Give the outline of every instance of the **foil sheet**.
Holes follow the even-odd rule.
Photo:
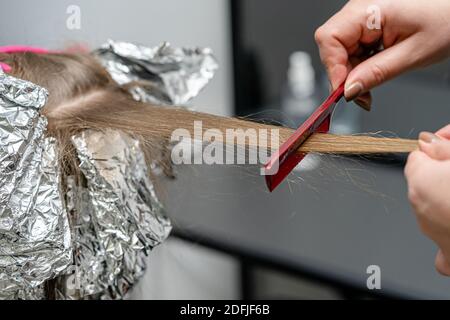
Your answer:
[[[85,178],[85,183],[76,185],[75,179],[68,179],[67,204],[73,232],[74,264],[67,275],[61,278],[57,287],[57,299],[79,299],[83,298],[104,299],[112,299],[123,298],[135,282],[143,275],[145,268],[144,258],[150,250],[168,237],[171,229],[171,225],[155,192],[145,160],[144,155],[137,140],[122,132],[113,130],[99,131],[87,130],[72,139],[79,157],[81,170]]]
[[[125,42],[118,42],[110,40],[108,42],[93,52],[114,80],[121,85],[126,85],[135,100],[150,103],[162,105],[185,105],[188,101],[197,96],[213,77],[219,66],[210,48],[173,48],[167,42],[155,47],[147,47]],[[170,178],[174,178],[175,174],[172,166],[161,167],[160,163],[169,163],[172,146],[168,145],[166,152],[152,162],[152,172],[158,175],[163,174]]]
[[[47,94],[46,90],[29,82],[12,77],[0,72],[0,299],[41,299],[44,293],[43,284],[46,280],[53,278],[65,270],[71,262],[71,242],[69,225],[60,190],[60,175],[57,163],[57,151],[55,139],[44,137],[47,121],[38,112],[46,104]]]
[[[213,77],[218,65],[210,49],[206,48],[173,48],[167,42],[152,48],[141,46],[126,42],[116,42],[111,40],[94,52],[115,81],[121,85],[133,83],[129,89],[136,100],[150,103],[168,105],[183,105],[196,96]]]
[[[52,297],[59,299],[122,299],[145,270],[145,257],[151,249],[169,236],[171,225],[156,194],[149,174],[156,169],[147,167],[139,141],[124,133],[112,130],[100,131],[89,130],[72,138],[80,163],[81,176],[63,177],[64,187],[60,185],[61,179],[57,161],[58,157],[55,139],[45,137],[46,119],[38,114],[47,100],[47,91],[31,83],[5,75],[0,70],[0,299],[40,299]],[[136,100],[159,104],[184,104],[197,95],[214,75],[217,64],[209,49],[174,49],[166,43],[152,49],[127,43],[111,41],[94,52],[118,84],[127,85]],[[62,202],[61,189],[66,195]]]

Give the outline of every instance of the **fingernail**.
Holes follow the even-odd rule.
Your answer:
[[[371,110],[372,100],[371,96],[367,96],[369,97],[360,97],[354,100],[354,104],[355,103],[362,108],[367,111],[369,111]]]
[[[359,82],[354,82],[356,83],[349,84],[345,89],[345,97],[347,101],[353,100],[361,94],[363,90],[363,85]]]
[[[434,142],[438,140],[440,140],[440,138],[436,135],[430,132],[421,132],[419,135],[419,140],[424,142],[426,143],[430,143]]]

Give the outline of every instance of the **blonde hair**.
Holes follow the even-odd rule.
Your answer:
[[[193,132],[194,121],[202,121],[203,131],[213,128],[221,130],[232,129],[279,129],[281,144],[293,133],[292,129],[259,123],[241,119],[224,117],[198,112],[194,112],[183,108],[158,106],[135,101],[126,88],[117,84],[95,58],[88,54],[38,54],[26,52],[11,54],[0,54],[0,61],[7,63],[12,67],[11,75],[30,81],[48,89],[50,94],[48,103],[43,110],[43,114],[48,118],[48,134],[57,138],[63,153],[62,165],[67,170],[75,170],[76,157],[71,146],[70,137],[84,129],[117,129],[131,134],[141,140],[148,159],[161,159],[161,154],[167,154],[167,143],[174,129],[183,128]],[[313,134],[300,148],[298,152],[346,154],[361,154],[409,152],[417,148],[417,141],[413,140],[365,136],[342,136],[327,134]],[[260,140],[259,144],[270,147],[271,151],[277,147]],[[169,159],[165,157],[162,165],[166,167]],[[244,141],[244,147],[249,147],[247,139],[236,141]]]

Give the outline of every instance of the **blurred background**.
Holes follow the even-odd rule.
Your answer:
[[[134,299],[278,299],[450,298],[450,280],[439,275],[434,268],[435,245],[420,233],[407,200],[403,169],[405,157],[400,155],[367,158],[310,155],[291,175],[289,180],[272,194],[268,193],[257,167],[221,166],[183,166],[177,168],[177,180],[164,182],[164,195],[168,213],[174,224],[173,236],[150,254],[148,273],[131,295]],[[81,43],[93,48],[110,39],[134,42],[151,46],[167,40],[175,46],[199,46],[212,48],[221,66],[211,84],[191,103],[197,110],[222,115],[236,115],[296,127],[307,117],[328,92],[328,84],[314,41],[314,31],[347,1],[336,0],[303,1],[289,0],[79,0],[1,1],[3,8],[0,21],[0,45],[23,44],[55,48]],[[415,138],[421,130],[434,131],[450,122],[450,66],[448,62],[403,76],[375,90],[373,110],[368,114],[352,104],[339,103],[331,131],[341,134],[366,133]],[[80,27],[72,28],[66,24],[74,5],[80,9]],[[374,269],[380,281],[375,289],[371,286]]]

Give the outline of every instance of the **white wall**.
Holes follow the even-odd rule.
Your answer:
[[[206,90],[192,103],[201,111],[225,115],[231,114],[232,99],[231,48],[228,0],[222,0],[64,0],[0,0],[1,7],[0,30],[0,45],[21,44],[40,46],[56,49],[78,42],[85,43],[94,48],[108,39],[122,40],[150,45],[154,45],[167,40],[177,46],[207,46],[213,49],[221,67],[216,76]],[[132,295],[135,298],[237,298],[236,263],[227,258],[179,241],[172,241],[157,249],[150,258],[150,266],[149,271],[139,289]],[[69,5],[78,5],[81,10],[81,30],[69,30],[66,26],[66,21],[69,16],[66,12]]]
[[[239,266],[236,261],[228,256],[213,250],[205,248],[195,244],[189,243],[176,239],[170,239],[158,247],[155,248],[149,257],[146,274],[130,295],[129,298],[134,299],[179,299],[183,300],[192,299],[235,299],[239,298],[239,288],[238,284]]]
[[[55,48],[60,48],[75,42],[83,42],[95,47],[109,39],[129,41],[152,45],[167,41],[177,46],[203,46],[212,48],[221,65],[216,77],[206,90],[194,103],[200,110],[212,113],[226,115],[231,113],[232,100],[231,69],[231,43],[229,23],[228,0],[65,0],[42,0],[38,1],[22,0],[0,0],[1,7],[0,32],[0,44],[25,44]],[[78,5],[81,10],[81,30],[70,30],[65,26],[69,16],[66,12],[69,5]]]

